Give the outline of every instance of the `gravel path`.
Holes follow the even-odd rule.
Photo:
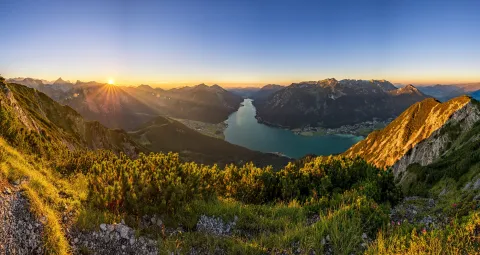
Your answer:
[[[18,187],[11,186],[5,181],[0,179],[0,255],[7,254],[11,255],[16,254],[43,254],[41,235],[43,227],[34,217],[29,210],[29,203],[27,199],[23,197]]]

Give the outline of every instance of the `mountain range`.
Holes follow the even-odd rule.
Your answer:
[[[133,130],[148,121],[160,115],[183,119],[196,120],[209,123],[219,123],[223,121],[232,113],[237,110],[242,101],[241,97],[226,90],[217,85],[208,86],[204,84],[191,87],[176,88],[168,90],[164,90],[160,88],[153,88],[147,85],[141,85],[137,87],[116,86],[97,82],[81,82],[71,83],[60,78],[51,84],[45,84],[36,82],[32,83],[30,78],[14,81],[20,84],[31,87],[43,92],[61,104],[70,106],[88,120],[96,120],[110,128],[120,128],[126,130]]]
[[[385,120],[397,116],[412,104],[428,97],[412,85],[399,89],[389,82],[384,80],[347,80],[325,79],[327,80],[296,83],[286,87],[273,86],[270,90],[270,95],[259,97],[253,102],[257,110],[257,119],[262,122],[271,125],[290,128],[314,127],[335,128],[345,125],[351,125],[376,119]]]
[[[95,121],[88,121],[68,105],[62,105],[38,90],[0,80],[0,199],[0,252],[4,247],[22,254],[36,253],[59,254],[136,254],[181,253],[209,254],[213,250],[222,254],[263,254],[267,251],[291,254],[331,253],[336,254],[382,254],[392,252],[396,254],[451,253],[461,250],[468,254],[478,254],[480,221],[480,103],[469,96],[461,96],[442,103],[430,97],[414,103],[383,129],[374,132],[342,154],[322,157],[309,156],[287,164],[287,159],[275,155],[254,152],[199,133],[168,117],[156,116],[128,132],[118,129],[110,129]],[[309,83],[297,85],[289,89],[328,90],[327,97],[337,99],[352,93],[369,97],[374,93],[407,99],[425,96],[411,85],[399,90],[382,81],[362,81],[358,87],[340,86],[331,80],[322,85]],[[220,90],[216,86],[185,87],[185,94],[207,95]],[[162,91],[144,85],[134,88],[135,93],[160,93]],[[109,88],[89,82],[82,87],[88,89]],[[287,88],[283,88],[271,94],[270,98]],[[316,86],[332,86],[321,89]]]
[[[141,152],[177,152],[186,160],[207,164],[216,164],[223,165],[233,163],[243,163],[252,161],[259,165],[273,165],[280,168],[290,160],[273,154],[256,152],[227,142],[223,140],[204,135],[187,127],[179,122],[167,117],[157,116],[137,127],[139,128],[127,133],[121,129],[109,129],[97,121],[88,121],[68,105],[62,105],[56,102],[40,91],[22,85],[9,83],[2,85],[0,95],[1,112],[3,121],[14,123],[4,132],[15,133],[25,131],[40,135],[39,146],[44,146],[46,142],[71,150],[89,149],[93,150],[106,149],[117,153],[122,152],[129,156],[134,157]],[[202,94],[204,90],[218,91],[220,89],[203,85],[201,87],[185,88],[180,90],[185,90],[203,100],[210,100],[206,97],[211,93]],[[127,101],[129,107],[136,106],[131,101]],[[127,107],[123,105],[122,111],[129,111]],[[99,85],[103,89],[107,85]],[[110,93],[118,93],[117,89]],[[98,89],[98,85],[92,88]],[[187,94],[185,98],[191,96]]]

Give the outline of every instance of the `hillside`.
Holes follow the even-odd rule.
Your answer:
[[[0,98],[0,200],[0,252],[24,254],[185,254],[419,254],[427,253],[449,254],[462,249],[467,255],[479,252],[478,232],[480,217],[477,202],[471,198],[477,194],[478,126],[469,107],[455,112],[465,125],[445,131],[451,137],[456,137],[450,154],[440,161],[414,169],[410,166],[400,187],[412,197],[403,198],[399,187],[395,186],[393,173],[376,167],[360,158],[332,157],[308,157],[278,169],[269,166],[258,167],[251,163],[220,166],[208,166],[182,160],[181,154],[141,153],[133,158],[107,150],[92,150],[99,133],[89,136],[75,131],[86,123],[69,107],[60,105],[38,91],[16,84],[5,84],[2,80]],[[215,152],[242,153],[236,146],[227,147],[225,142],[201,135],[170,119],[160,117],[141,127],[134,136],[146,146],[155,139],[159,139],[158,148],[180,145]],[[97,123],[94,128],[104,131],[107,138],[110,131]],[[451,167],[463,170],[452,177]],[[211,160],[222,160],[206,155],[194,155]],[[154,134],[160,131],[170,135],[163,138]],[[467,99],[464,106],[478,107]],[[474,153],[472,159],[464,157],[465,153]],[[427,105],[439,103],[429,99]],[[412,188],[425,184],[422,190]],[[447,172],[451,179],[442,179]],[[438,169],[441,174],[439,179],[435,173]],[[203,137],[196,143],[190,141]],[[69,151],[68,146],[78,150]]]
[[[367,81],[361,80],[346,80],[338,81],[333,78],[320,81],[295,83],[277,91],[266,98],[253,101],[257,111],[257,119],[267,124],[290,128],[318,127],[329,128],[336,128],[346,125],[352,125],[374,120],[386,120],[397,116],[412,104],[428,97],[411,85],[398,89],[389,82],[376,80]]]
[[[381,130],[371,133],[367,138],[353,146],[343,154],[346,156],[360,156],[378,167],[383,168],[393,166],[395,175],[397,176],[404,171],[407,165],[419,160],[424,164],[428,164],[432,162],[440,156],[447,145],[450,141],[445,137],[443,129],[448,129],[448,126],[454,125],[458,122],[466,122],[465,127],[467,130],[475,122],[478,115],[478,111],[471,99],[465,95],[442,103],[433,99],[427,99],[411,106],[385,128]],[[417,156],[420,150],[428,155]]]
[[[243,98],[225,90],[218,85],[208,86],[203,84],[192,87],[186,87],[178,89],[165,90],[158,88],[152,88],[147,85],[141,85],[137,87],[131,87],[117,86],[92,82],[82,82],[78,81],[70,88],[65,90],[65,86],[44,85],[37,88],[62,104],[70,106],[88,120],[95,120],[110,128],[121,128],[127,130],[132,130],[144,123],[160,115],[177,118],[194,120],[211,123],[218,123],[227,119],[228,115],[237,110]]]
[[[2,83],[0,86],[0,114],[3,126],[1,130],[1,134],[8,139],[16,142],[18,146],[22,146],[29,147],[33,150],[49,150],[50,144],[61,147],[69,148],[70,150],[79,149],[108,149],[117,152],[123,152],[131,156],[138,155],[139,148],[124,131],[108,129],[97,122],[92,122],[86,121],[76,112],[72,108],[58,104],[46,95],[37,90],[16,84],[8,84]],[[24,134],[25,138],[19,137],[19,134]]]
[[[247,162],[253,162],[259,166],[274,165],[276,169],[280,168],[287,164],[289,160],[286,158],[271,154],[252,151],[243,147],[231,144],[223,140],[204,135],[196,131],[191,129],[179,122],[166,117],[158,117],[140,126],[137,130],[129,132],[133,139],[143,146],[151,151],[167,153],[171,151],[175,152],[179,152],[183,160],[196,162],[206,164],[217,164],[223,166],[227,164],[233,163],[241,165]]]

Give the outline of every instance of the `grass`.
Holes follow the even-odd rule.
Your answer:
[[[443,229],[435,229],[431,231],[420,230],[411,225],[406,224],[400,227],[390,227],[379,233],[378,237],[372,245],[367,249],[366,254],[479,254],[480,250],[479,242],[478,229],[480,225],[480,216],[479,212],[472,212],[470,215],[459,220],[452,221],[450,225]]]
[[[26,196],[29,200],[31,205],[30,208],[32,212],[36,215],[36,217],[41,219],[45,216],[45,219],[43,223],[44,227],[43,232],[44,243],[47,254],[57,254],[61,255],[66,254],[70,254],[70,248],[67,240],[64,234],[60,223],[59,222],[59,217],[56,212],[43,202],[38,193],[31,188],[27,185],[24,186]]]
[[[12,182],[14,181],[23,180],[21,187],[26,197],[30,202],[30,209],[39,221],[43,223],[44,227],[43,237],[44,247],[47,254],[70,254],[70,248],[61,224],[61,217],[62,213],[74,212],[80,207],[82,196],[85,200],[85,192],[78,188],[75,184],[73,185],[67,180],[62,179],[54,172],[44,167],[39,159],[31,158],[25,156],[6,144],[4,140],[0,138],[0,148],[2,149],[3,159],[0,165],[0,174]],[[77,183],[81,183],[83,178],[77,178]]]
[[[171,252],[184,254],[194,250],[199,250],[210,254],[220,250],[227,254],[263,254],[277,252],[282,252],[286,254],[311,254],[312,250],[317,254],[324,254],[327,242],[334,254],[348,254],[361,252],[362,235],[366,232],[365,225],[369,225],[369,219],[364,219],[360,207],[356,203],[342,204],[316,212],[317,220],[306,220],[313,217],[311,209],[305,206],[300,206],[296,203],[256,205],[245,204],[229,199],[221,199],[213,202],[196,202],[192,207],[191,217],[197,219],[201,214],[222,219],[225,222],[231,222],[237,216],[238,220],[233,233],[229,236],[218,237],[194,231],[189,231],[166,237],[157,235],[153,237],[161,240],[160,246],[162,253],[167,254]],[[181,220],[178,224],[184,226]]]

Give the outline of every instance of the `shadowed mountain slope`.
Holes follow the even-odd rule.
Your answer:
[[[253,101],[257,111],[257,119],[267,124],[290,128],[315,127],[335,128],[345,125],[351,125],[376,119],[385,120],[397,116],[412,104],[428,97],[411,85],[398,89],[389,82],[384,80],[346,80],[338,81],[333,78],[319,81],[295,83],[278,91],[263,99]]]
[[[152,151],[157,152],[167,152],[171,151],[178,152],[186,161],[193,161],[206,164],[215,164],[223,165],[231,163],[242,164],[251,161],[260,166],[272,165],[277,168],[283,166],[289,161],[287,158],[278,156],[274,154],[264,153],[253,151],[240,146],[234,145],[220,139],[207,136],[189,128],[181,123],[172,119],[165,117],[158,117],[141,126],[138,130],[129,133],[138,143]]]

